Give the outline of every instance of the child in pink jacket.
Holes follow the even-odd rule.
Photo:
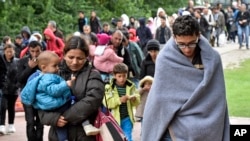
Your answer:
[[[99,44],[96,48],[94,54],[94,59],[93,63],[96,69],[100,71],[101,73],[102,78],[104,81],[108,81],[106,80],[109,79],[111,72],[112,74],[113,68],[116,64],[121,63],[123,62],[123,58],[118,56],[115,51],[113,47],[113,45],[107,45],[108,42],[105,42],[105,45],[104,42],[108,35],[103,34],[99,34],[101,35],[98,35]]]

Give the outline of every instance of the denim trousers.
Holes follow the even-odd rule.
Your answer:
[[[128,140],[129,141],[133,141],[132,138],[132,133],[133,125],[129,117],[125,117],[127,118],[123,118],[121,121],[121,127],[125,135]]]
[[[237,29],[238,31],[238,35],[239,43],[240,47],[242,47],[243,37],[243,35],[245,35],[244,38],[245,36],[246,46],[248,49],[249,45],[249,27],[247,24],[245,27],[241,27],[239,24]]]
[[[25,114],[26,126],[26,133],[28,140],[29,141],[43,141],[43,131],[44,127],[41,123],[38,115],[38,110],[34,109],[31,105],[27,105],[23,104]]]

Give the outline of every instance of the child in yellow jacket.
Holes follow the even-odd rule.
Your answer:
[[[124,63],[120,63],[116,65],[115,65],[113,69],[113,79],[111,79],[110,84],[106,84],[105,89],[105,94],[107,102],[107,105],[106,104],[105,98],[102,103],[107,106],[111,111],[111,112],[116,120],[119,124],[124,132],[128,140],[128,141],[132,141],[132,133],[133,125],[135,121],[133,111],[133,107],[135,107],[139,105],[140,101],[140,96],[138,92],[134,83],[127,79],[128,69],[128,68]]]

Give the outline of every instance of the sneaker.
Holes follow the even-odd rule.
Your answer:
[[[97,128],[90,124],[88,125],[86,125],[83,127],[85,132],[87,136],[96,135],[100,133],[100,129]]]
[[[6,129],[4,125],[0,125],[0,134],[5,135],[6,133]]]
[[[13,124],[9,124],[8,129],[8,133],[15,133],[16,131],[16,130]]]

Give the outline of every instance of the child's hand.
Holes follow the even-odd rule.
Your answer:
[[[120,97],[121,104],[122,103],[126,103],[127,101],[128,99],[129,101],[129,97],[125,95],[125,96]]]
[[[66,81],[68,86],[71,87],[72,87],[74,80],[75,82],[76,77],[72,75],[71,78],[71,80]]]
[[[131,95],[129,98],[130,101],[135,101],[136,99],[135,95]]]

